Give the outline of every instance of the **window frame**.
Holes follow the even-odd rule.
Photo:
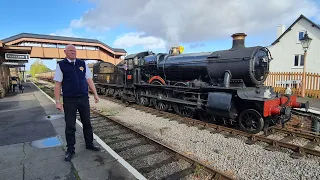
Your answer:
[[[293,59],[293,64],[292,68],[303,68],[304,64],[302,65],[301,66],[301,61],[303,57],[304,59],[304,54],[294,54]],[[296,56],[298,56],[298,65],[296,66],[295,64],[296,60]]]
[[[300,33],[303,33],[302,37],[305,35],[306,31],[307,30],[300,30],[298,31],[297,32],[297,44],[301,44],[300,39]]]

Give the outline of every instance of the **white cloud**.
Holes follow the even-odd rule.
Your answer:
[[[91,29],[96,29],[105,30],[125,24],[127,26],[134,29],[139,32],[145,32],[146,37],[138,40],[139,35],[127,35],[116,41],[117,44],[126,45],[123,39],[134,39],[135,42],[126,42],[132,44],[137,42],[141,43],[148,39],[154,41],[159,38],[169,42],[168,46],[184,43],[192,43],[226,37],[230,37],[231,34],[238,32],[245,32],[247,35],[268,32],[276,33],[276,26],[279,24],[291,24],[301,13],[308,17],[312,17],[319,18],[319,7],[314,0],[253,0],[236,0],[197,0],[199,1],[191,0],[128,0],[93,0],[96,4],[96,8],[87,11],[82,17],[71,22],[71,27],[76,28],[83,27]],[[161,44],[159,39],[159,43],[150,43],[153,44]]]
[[[114,42],[114,47],[130,48],[131,47],[139,45],[143,46],[143,48],[147,50],[147,49],[152,50],[157,49],[161,49],[165,48],[166,44],[164,40],[156,37],[150,36],[142,36],[146,34],[142,32],[135,33],[135,32],[131,33],[126,33],[118,37]]]
[[[76,37],[80,38],[80,36],[76,35],[73,31],[73,29],[69,27],[69,28],[64,29],[56,31],[55,33],[50,33],[50,35],[61,36],[72,37]]]

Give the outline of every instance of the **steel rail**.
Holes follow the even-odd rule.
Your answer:
[[[221,180],[235,180],[235,178],[231,177],[228,175],[214,168],[209,166],[202,162],[187,156],[181,152],[179,152],[168,146],[154,139],[143,133],[136,130],[121,122],[116,118],[112,117],[109,117],[93,109],[91,109],[91,111],[102,116],[107,119],[112,121],[125,128],[139,135],[160,146],[165,148],[165,149],[178,157],[179,157],[187,161],[191,164],[194,165],[199,164],[199,165],[204,167],[206,171],[212,174],[214,179]]]

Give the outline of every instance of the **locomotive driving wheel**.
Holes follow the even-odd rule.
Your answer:
[[[216,120],[214,116],[204,111],[199,111],[198,114],[199,112],[199,117],[201,121],[211,123],[213,122],[216,123]]]
[[[161,100],[162,97],[169,97],[169,96],[166,92],[166,91],[161,89],[157,89],[154,91],[154,95],[156,95],[161,98],[157,99],[154,99],[154,106],[157,110],[166,111],[169,109],[170,105],[168,102],[164,101]],[[162,85],[162,83],[158,81],[154,81],[150,84],[158,85]]]
[[[264,126],[264,121],[260,113],[253,109],[246,109],[240,114],[239,118],[239,122],[240,128],[246,132],[253,134],[259,133],[263,128]]]
[[[169,109],[170,105],[168,102],[160,100],[157,99],[154,104],[154,106],[157,110],[166,111]],[[160,92],[159,90],[158,95],[160,98],[161,99],[163,97],[168,97],[168,94],[165,92]]]
[[[142,95],[146,94],[146,91],[140,90],[138,90],[137,97],[137,101],[139,105],[145,106],[149,106],[150,102],[149,103],[149,98],[142,96]]]
[[[179,115],[190,118],[194,116],[193,115],[195,114],[195,109],[192,107],[185,105],[176,103],[175,102],[172,106],[175,112]]]
[[[196,111],[194,107],[187,105],[186,105],[182,103],[172,103],[172,107],[175,112],[179,115],[186,117],[191,118],[193,117]],[[185,93],[181,93],[179,92],[174,94],[175,98],[183,100],[187,100],[189,98],[187,98]],[[181,87],[187,87],[187,85],[186,84],[182,82],[177,82],[179,83],[174,84],[174,86]]]

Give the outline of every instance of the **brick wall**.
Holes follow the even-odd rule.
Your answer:
[[[10,72],[8,67],[6,66],[0,66],[0,89],[1,93],[0,94],[0,98],[1,98],[8,92],[9,86],[9,78]]]

